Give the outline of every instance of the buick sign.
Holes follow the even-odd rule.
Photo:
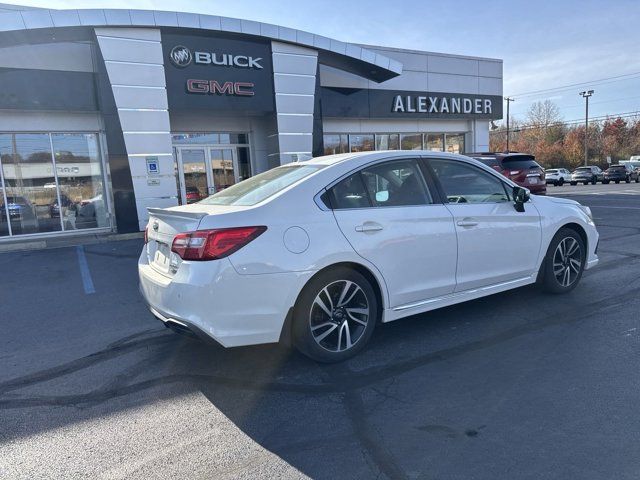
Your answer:
[[[192,55],[189,49],[183,46],[174,46],[170,53],[170,59],[176,67],[182,68],[187,67],[192,61]]]

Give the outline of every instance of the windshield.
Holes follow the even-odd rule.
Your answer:
[[[591,168],[589,167],[578,167],[580,168],[576,169],[576,172],[591,172]]]
[[[254,205],[274,195],[284,189],[324,167],[324,165],[287,165],[273,169],[250,178],[217,193],[199,202],[200,204],[213,205],[236,205],[247,206]]]
[[[511,156],[503,159],[503,165],[505,169],[518,170],[523,170],[535,168],[541,168],[539,164],[534,160],[534,157],[530,156]]]

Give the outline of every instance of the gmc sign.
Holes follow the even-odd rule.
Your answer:
[[[191,93],[202,94],[234,95],[241,96],[252,96],[256,93],[253,91],[254,83],[250,82],[234,82],[228,81],[221,84],[216,80],[210,80],[188,79],[186,84],[187,92]]]

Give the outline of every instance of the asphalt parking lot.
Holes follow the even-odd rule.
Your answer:
[[[586,272],[580,286],[568,296],[549,296],[529,287],[380,326],[369,348],[355,359],[340,365],[319,366],[287,348],[271,345],[227,350],[181,337],[167,330],[145,310],[137,289],[136,261],[142,242],[138,240],[0,255],[0,478],[278,478],[547,479],[640,479],[640,184],[549,187],[549,194],[566,196],[591,206],[601,235],[599,267]]]

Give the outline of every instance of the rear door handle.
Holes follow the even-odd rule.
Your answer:
[[[466,219],[461,220],[457,222],[457,225],[463,227],[473,227],[478,225],[478,222],[472,219],[464,218]]]
[[[360,232],[371,232],[383,230],[383,226],[375,222],[366,222],[361,225],[359,225],[355,226],[355,231]]]

